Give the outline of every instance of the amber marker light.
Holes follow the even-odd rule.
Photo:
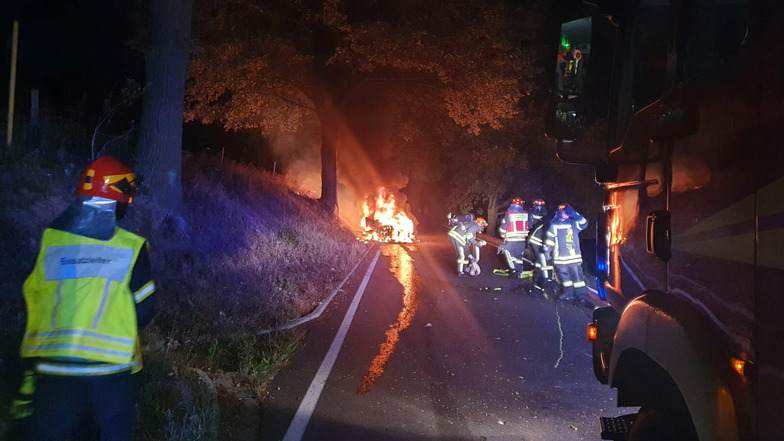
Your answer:
[[[735,371],[742,376],[746,374],[746,361],[733,357],[731,357],[731,361],[734,372]]]
[[[597,340],[598,336],[598,329],[596,325],[592,323],[587,326],[586,334],[587,340],[592,342]]]

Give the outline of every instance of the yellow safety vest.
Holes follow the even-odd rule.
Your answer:
[[[129,286],[132,270],[140,251],[147,243],[144,238],[117,227],[113,237],[106,242],[54,229],[46,229],[43,235],[41,248],[33,271],[23,284],[23,292],[27,307],[27,324],[20,351],[21,357],[88,362],[84,365],[51,365],[48,373],[68,375],[93,375],[108,374],[130,369],[138,370],[141,362],[138,340],[135,300]]]

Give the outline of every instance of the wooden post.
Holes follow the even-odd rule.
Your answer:
[[[8,122],[7,129],[7,134],[6,147],[10,146],[12,142],[14,108],[15,94],[16,69],[17,59],[18,37],[18,31],[19,25],[18,20],[14,20],[13,25],[12,50],[11,59],[11,66],[9,86]]]

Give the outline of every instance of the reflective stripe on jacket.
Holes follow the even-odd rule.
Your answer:
[[[557,217],[552,221],[547,232],[547,238],[545,243],[548,248],[552,248],[553,263],[557,265],[562,265],[576,263],[581,263],[582,259],[578,233],[586,228],[588,223],[584,217],[581,216],[577,219],[567,218],[565,221]]]
[[[461,223],[455,226],[449,231],[448,236],[456,241],[460,246],[465,246],[469,243],[473,243],[476,239],[476,234],[482,231],[482,227],[474,221]]]
[[[135,305],[154,291],[154,283],[149,283],[136,293],[130,291],[129,283],[134,263],[147,240],[118,227],[112,239],[102,241],[54,229],[46,229],[43,235],[41,247],[34,269],[22,286],[28,313],[27,325],[20,351],[22,357],[116,365],[132,368],[140,363]],[[82,365],[70,374],[83,375],[78,370],[89,366]],[[104,373],[112,373],[114,369],[103,367]],[[69,371],[57,372],[67,375]],[[101,374],[100,369],[93,374]]]
[[[543,240],[545,233],[545,225],[543,222],[539,222],[530,232],[528,240],[530,245],[536,247],[540,247],[544,246]]]

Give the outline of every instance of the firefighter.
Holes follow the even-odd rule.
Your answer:
[[[131,202],[137,185],[135,175],[129,167],[112,157],[101,157],[87,167],[80,180],[76,199],[43,233],[39,253],[32,271],[22,286],[27,310],[27,323],[20,349],[21,358],[34,368],[35,382],[28,436],[33,440],[69,440],[87,420],[92,421],[102,441],[130,441],[132,424],[135,413],[135,379],[131,374],[141,370],[141,356],[138,331],[152,320],[155,312],[155,285],[152,278],[147,239],[116,226]]]
[[[462,219],[472,219],[461,221],[452,221],[450,216],[450,225],[454,224],[450,230],[448,236],[454,247],[457,257],[457,273],[458,277],[464,277],[468,275],[468,271],[472,271],[473,275],[478,275],[478,263],[480,256],[480,247],[484,245],[484,241],[477,239],[477,234],[482,232],[487,226],[487,222],[483,217],[478,217],[474,220],[469,217],[462,217]]]
[[[547,231],[545,245],[545,251],[552,254],[554,269],[563,288],[562,300],[581,304],[585,306],[590,306],[587,295],[587,290],[582,269],[582,259],[578,234],[587,227],[588,221],[568,204],[561,204],[558,209]]]
[[[535,226],[542,222],[547,220],[546,218],[548,213],[546,207],[546,202],[542,199],[537,199],[533,201],[533,206],[529,214],[529,227],[530,225],[529,234]]]
[[[534,261],[534,288],[544,292],[546,283],[551,280],[552,272],[553,268],[551,262],[544,250],[544,244],[550,223],[547,217],[547,211],[544,199],[536,199],[533,204],[533,207],[529,215],[531,228],[529,230],[527,245],[529,253]]]
[[[499,234],[504,240],[503,244],[498,248],[498,253],[503,255],[509,269],[514,277],[522,277],[524,268],[524,264],[523,255],[525,251],[527,235],[528,235],[528,212],[523,208],[524,202],[520,197],[513,198],[501,223],[499,229]]]

